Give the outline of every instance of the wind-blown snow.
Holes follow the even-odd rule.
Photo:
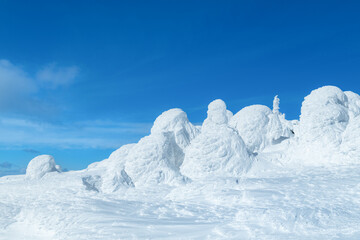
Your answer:
[[[25,175],[0,177],[0,239],[267,239],[360,239],[360,98],[358,94],[331,86],[325,86],[311,92],[302,103],[300,120],[288,121],[280,110],[280,99],[275,95],[272,110],[263,104],[245,107],[234,115],[228,110],[224,101],[217,99],[209,104],[206,118],[201,127],[192,125],[189,121],[185,112],[178,108],[167,110],[156,119],[149,135],[142,138],[137,143],[125,145],[116,150],[105,160],[91,164],[86,170],[63,172],[50,155],[42,155],[30,160]]]

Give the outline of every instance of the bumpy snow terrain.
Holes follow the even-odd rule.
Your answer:
[[[289,121],[280,111],[278,96],[274,98],[273,109],[263,105],[248,106],[233,115],[219,98],[209,104],[206,118],[200,127],[190,123],[185,112],[180,109],[172,109],[165,112],[156,119],[149,135],[141,139],[138,143],[122,146],[111,154],[108,159],[89,165],[87,169],[79,171],[62,172],[52,156],[42,155],[30,161],[25,175],[0,177],[0,239],[287,239],[360,239],[360,95],[331,86],[325,86],[311,92],[303,101],[300,119]]]

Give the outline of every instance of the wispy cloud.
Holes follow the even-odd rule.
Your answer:
[[[0,168],[4,168],[8,169],[12,167],[12,164],[8,162],[4,162],[0,163]]]
[[[34,149],[46,147],[67,148],[115,148],[129,142],[133,142],[150,132],[151,123],[135,123],[119,122],[101,119],[88,121],[74,121],[68,120],[68,122],[50,122],[44,117],[37,117],[41,114],[52,116],[56,114],[49,114],[57,108],[41,97],[46,91],[50,92],[59,87],[66,87],[75,82],[79,72],[78,66],[60,66],[56,64],[48,64],[32,75],[25,71],[23,67],[14,64],[7,60],[0,60],[0,147],[13,148],[22,149],[27,152],[37,154],[38,152]]]
[[[73,83],[79,73],[79,69],[77,66],[63,67],[59,66],[55,63],[52,63],[47,65],[38,71],[36,75],[36,79],[37,79],[43,84],[47,87],[52,88],[56,88],[60,86],[67,86]]]
[[[0,162],[0,177],[8,175],[22,174],[25,173],[25,168],[20,167],[14,164],[10,163],[6,161],[4,162]]]
[[[39,115],[54,111],[55,107],[48,102],[40,98],[39,94],[44,92],[46,89],[51,90],[61,86],[68,86],[75,81],[79,71],[78,67],[74,66],[66,67],[59,66],[55,64],[48,64],[37,72],[37,74],[33,75],[24,70],[24,68],[19,65],[14,64],[5,59],[0,59],[0,113],[13,113],[23,115]]]
[[[7,110],[21,106],[21,102],[22,103],[26,102],[32,95],[38,91],[38,88],[35,81],[24,71],[19,67],[14,65],[7,60],[0,60],[0,110],[2,111]]]
[[[74,122],[63,124],[56,124],[44,123],[30,120],[15,118],[0,118],[0,146],[15,147],[17,148],[22,147],[25,149],[32,149],[38,146],[51,146],[59,148],[116,148],[126,143],[136,141],[141,137],[149,133],[152,123],[122,123],[106,120],[85,121],[81,122]]]
[[[40,151],[33,149],[23,149],[23,151],[31,154],[37,154],[37,155],[41,153]]]

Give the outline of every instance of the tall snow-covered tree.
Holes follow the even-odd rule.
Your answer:
[[[273,113],[277,114],[281,113],[279,112],[280,106],[279,108],[280,102],[280,98],[279,100],[278,96],[277,94],[274,98],[273,103]]]

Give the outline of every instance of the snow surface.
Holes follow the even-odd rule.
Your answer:
[[[201,127],[194,126],[189,121],[185,112],[180,109],[172,109],[165,112],[156,119],[150,135],[143,138],[137,143],[125,145],[115,151],[105,160],[91,164],[88,168],[80,171],[61,172],[60,166],[56,165],[53,157],[46,155],[39,156],[30,161],[25,175],[0,177],[0,239],[208,239],[360,239],[360,96],[350,91],[344,92],[335,86],[326,86],[313,91],[304,99],[299,120],[285,120],[285,114],[280,112],[280,99],[275,96],[272,110],[265,105],[253,105],[244,108],[234,115],[226,108],[226,104],[220,99],[211,102],[208,107],[207,117]]]

